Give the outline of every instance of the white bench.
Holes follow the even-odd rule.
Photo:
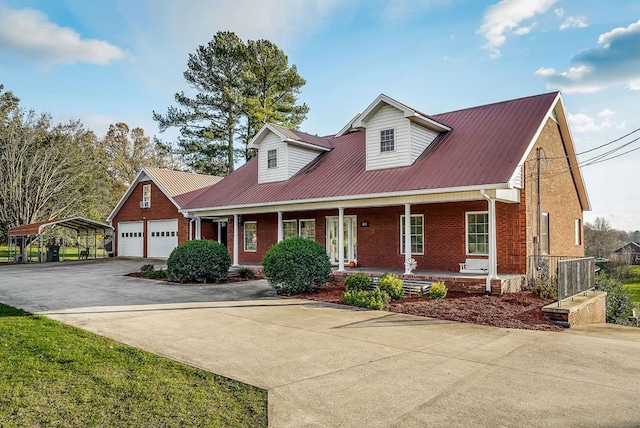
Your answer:
[[[460,267],[460,273],[487,274],[489,269],[489,259],[466,259],[465,263],[459,263]]]

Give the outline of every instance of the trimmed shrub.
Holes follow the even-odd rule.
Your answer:
[[[382,310],[387,308],[389,303],[390,298],[388,294],[377,288],[371,291],[361,290],[351,290],[343,292],[343,302],[349,305],[366,308],[377,310]]]
[[[242,278],[247,279],[251,279],[255,277],[255,275],[254,271],[249,268],[245,267],[242,267],[237,270],[238,275]]]
[[[141,268],[141,273],[145,275],[149,272],[154,270],[154,265],[152,264],[143,264]]]
[[[318,243],[310,239],[298,237],[292,237],[273,245],[265,255],[263,261],[264,274],[271,286],[275,289],[287,294],[298,294],[310,292],[317,287],[325,284],[331,271],[331,265],[326,250]]]
[[[354,274],[350,274],[345,278],[344,283],[345,287],[347,291],[356,290],[365,290],[370,287],[371,283],[371,278],[363,272],[359,272]]]
[[[184,243],[173,250],[167,262],[167,270],[169,279],[173,281],[184,282],[193,282],[216,283],[222,282],[227,276],[231,261],[226,247],[220,243],[210,240],[192,240]]]
[[[607,292],[606,299],[606,319],[607,323],[612,323],[624,325],[630,324],[629,318],[632,314],[634,306],[629,290],[625,288],[621,282],[612,278],[597,278],[595,289]]]
[[[404,295],[402,288],[403,284],[402,280],[393,274],[387,273],[380,280],[378,284],[378,288],[383,291],[387,293],[392,299],[397,300],[401,299]]]
[[[434,300],[443,299],[446,297],[448,289],[447,289],[446,285],[442,282],[435,282],[431,284],[431,286],[429,292],[430,299]]]
[[[558,295],[557,278],[553,278],[537,279],[533,279],[531,289],[532,293],[542,298],[553,299],[557,299]]]

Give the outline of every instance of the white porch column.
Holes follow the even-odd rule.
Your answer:
[[[283,239],[283,215],[282,211],[278,211],[277,214],[277,242],[281,242]]]
[[[189,240],[193,240],[193,233],[194,223],[194,219],[189,219]]]
[[[233,220],[234,224],[233,245],[233,266],[239,266],[239,231],[238,233],[239,226],[238,215],[234,213]]]
[[[344,256],[345,258],[344,251],[344,208],[339,208],[339,214],[338,237],[338,271],[341,272],[345,271]]]
[[[202,218],[198,217],[196,219],[196,224],[195,239],[198,240],[202,239],[201,228],[201,219]]]
[[[405,254],[405,274],[411,274],[410,268],[409,261],[412,257],[411,248],[411,204],[405,204],[405,224],[404,226],[405,244],[404,250]]]
[[[497,241],[496,237],[497,233],[496,222],[496,203],[495,199],[491,197],[482,190],[482,194],[488,202],[488,206],[489,246],[489,269],[487,274],[485,294],[491,294],[491,281],[498,278],[497,271]]]
[[[222,242],[221,236],[222,226],[221,228],[221,223],[219,220],[217,223],[217,242],[220,243]]]

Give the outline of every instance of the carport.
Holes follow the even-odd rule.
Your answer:
[[[106,224],[85,218],[76,216],[62,219],[57,219],[17,226],[9,229],[8,234],[9,239],[8,262],[24,263],[33,261],[33,251],[36,250],[36,261],[40,262],[64,260],[68,255],[66,250],[70,248],[76,248],[78,252],[74,251],[73,258],[83,259],[113,256],[113,240],[114,228]],[[67,245],[67,239],[60,233],[56,233],[61,229],[69,229],[77,232],[76,245],[71,247]]]

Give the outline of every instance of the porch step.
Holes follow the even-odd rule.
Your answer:
[[[402,291],[407,295],[413,295],[422,296],[428,293],[431,287],[432,281],[408,280],[403,280]],[[371,290],[375,289],[378,285],[381,277],[371,277],[371,284],[369,288]]]

